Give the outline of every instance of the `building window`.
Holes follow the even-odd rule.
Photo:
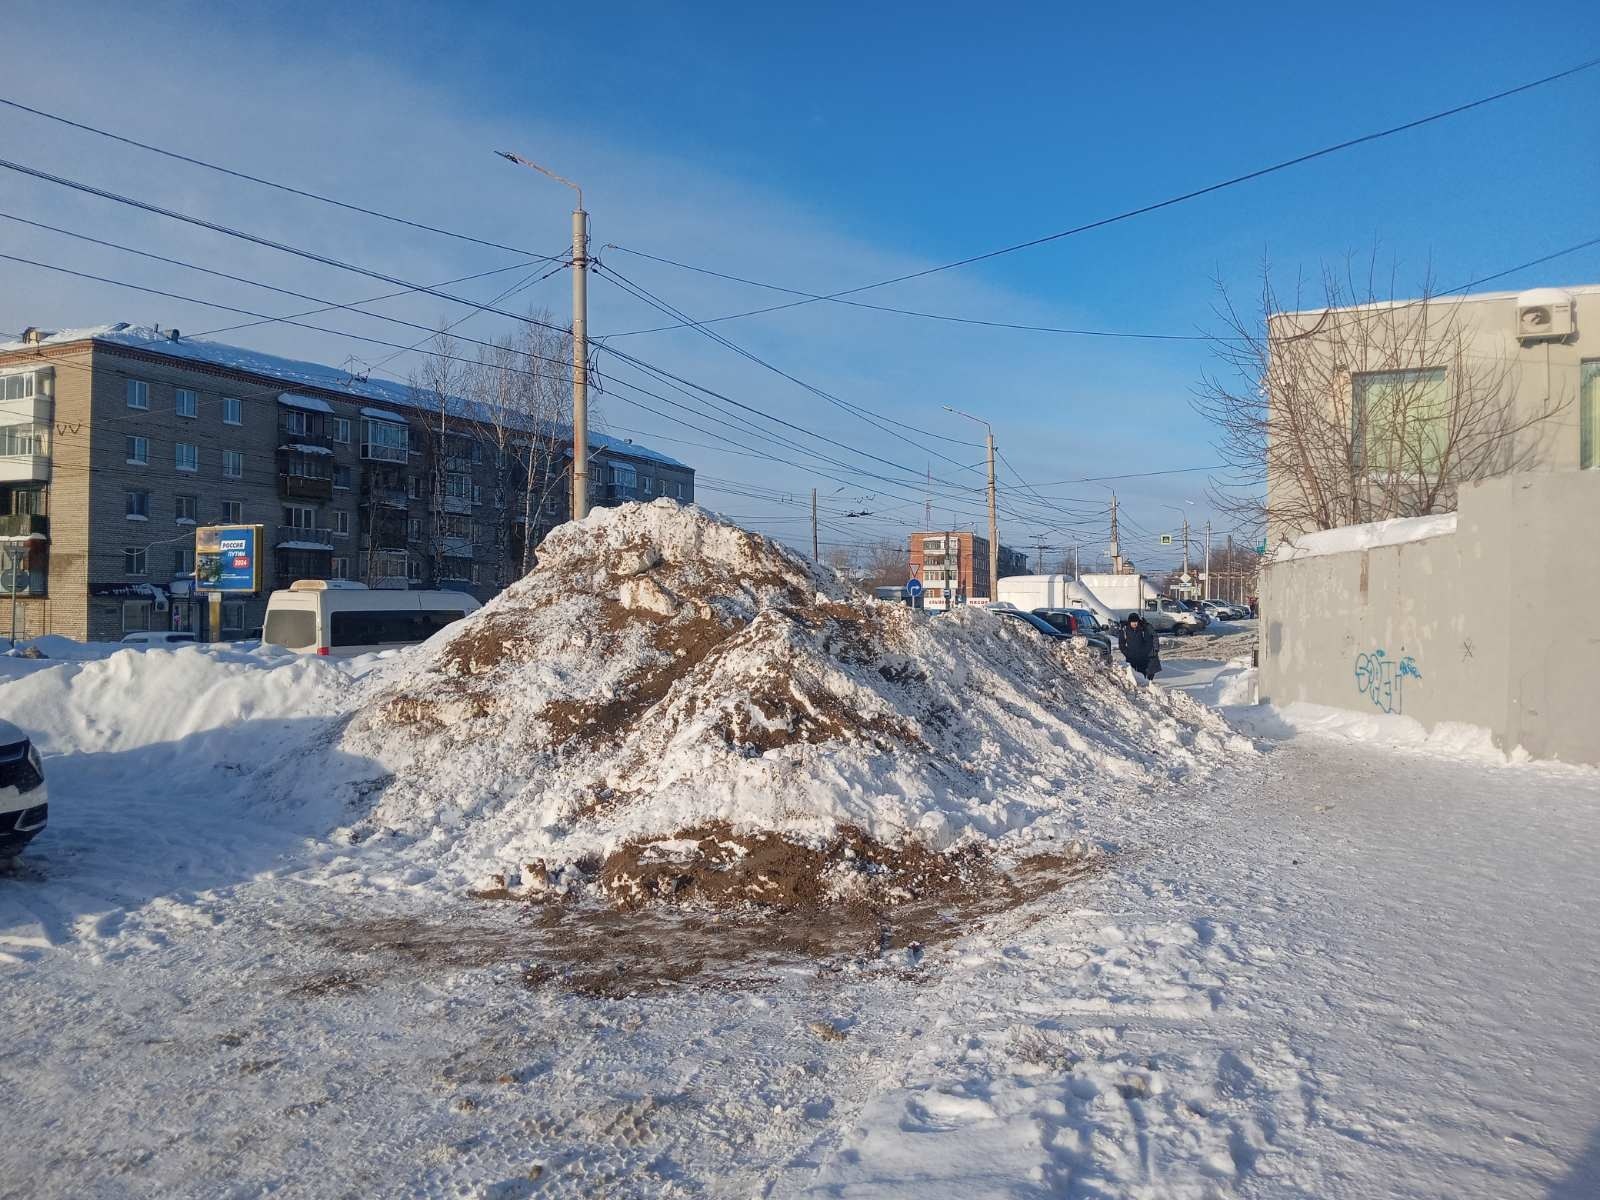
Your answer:
[[[678,499],[686,499],[688,494],[686,483],[681,481],[676,484],[676,493]]]
[[[1585,469],[1600,468],[1600,360],[1589,360],[1582,363],[1580,395],[1580,468]]]
[[[243,470],[243,454],[236,450],[223,450],[223,477],[236,479],[242,478]]]
[[[136,600],[122,603],[122,628],[124,633],[148,631],[153,627],[154,609],[153,602],[149,600]]]
[[[300,505],[285,505],[283,511],[283,524],[297,531],[308,531],[315,529],[315,510],[312,506]]]
[[[349,569],[350,561],[348,557],[336,557],[332,558],[331,578],[338,580],[346,580],[350,578]]]
[[[235,499],[229,499],[222,502],[223,523],[230,524],[237,524],[242,523],[242,501]]]
[[[128,520],[148,521],[149,512],[149,492],[142,490],[127,490],[125,494],[125,514]]]
[[[194,444],[177,443],[175,447],[175,469],[182,472],[195,472],[198,468],[198,453],[197,448]]]
[[[35,374],[30,371],[25,373],[0,377],[0,400],[15,400],[32,398],[35,393]]]
[[[142,436],[127,436],[125,440],[126,458],[127,463],[135,465],[147,465],[148,461],[149,442],[147,438]]]
[[[222,419],[225,424],[242,425],[242,402],[239,398],[231,397],[225,397],[222,401]]]
[[[281,427],[284,433],[293,436],[300,436],[307,435],[311,430],[311,424],[310,413],[297,409],[290,408],[282,410]]]
[[[176,523],[192,525],[197,523],[198,501],[198,496],[181,494],[174,497]]]
[[[623,464],[613,464],[610,469],[611,475],[611,483],[619,487],[632,488],[636,486],[637,474],[634,466]]]
[[[473,498],[474,488],[470,475],[456,473],[446,473],[444,482],[446,499],[459,499],[471,501]]]
[[[175,412],[178,417],[195,418],[198,414],[198,396],[195,390],[180,388],[175,390]]]
[[[332,427],[332,440],[337,443],[344,444],[349,444],[351,440],[351,424],[349,419],[340,417],[332,417],[331,421]]]
[[[1436,471],[1444,462],[1449,436],[1449,398],[1444,367],[1357,374],[1352,381],[1354,395],[1352,453],[1356,460],[1353,465],[1372,474],[1391,476],[1415,476]]]
[[[349,521],[349,513],[341,510],[335,510],[331,513],[332,523],[332,533],[337,536],[348,536],[350,532]]]
[[[409,447],[408,429],[405,425],[363,418],[363,440],[361,452],[363,459],[403,463],[408,461]]]
[[[149,383],[142,380],[128,379],[126,383],[126,397],[127,407],[131,409],[144,410],[149,410]]]
[[[414,557],[408,555],[406,566],[406,574],[408,579],[414,582],[420,582],[422,578],[422,569],[420,561]]]
[[[335,465],[333,472],[333,488],[341,490],[350,490],[352,486],[352,468],[347,465]]]
[[[146,574],[146,552],[143,548],[128,547],[124,548],[124,571],[127,576],[142,576]]]
[[[194,571],[194,547],[179,547],[174,550],[174,561],[173,578],[179,578],[192,575]]]
[[[422,483],[420,475],[411,475],[409,481],[409,498],[413,500],[418,500],[422,499]]]
[[[422,538],[422,518],[412,517],[408,519],[408,540],[413,541],[420,541]]]
[[[222,629],[224,633],[238,633],[243,632],[244,626],[245,604],[241,601],[226,601],[221,605],[222,613]]]

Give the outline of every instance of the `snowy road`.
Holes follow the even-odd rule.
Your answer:
[[[355,884],[335,847],[262,845],[246,878],[161,877],[184,834],[169,829],[130,894],[66,895],[79,862],[112,863],[117,836],[138,837],[137,778],[118,784],[108,762],[85,758],[98,823],[61,816],[21,877],[0,879],[0,998],[10,1036],[0,1067],[0,1197],[689,1195],[1211,1197],[1345,1196],[1591,1198],[1600,1194],[1600,775],[1542,767],[1499,768],[1302,737],[1231,769],[1202,794],[1166,795],[1128,805],[1110,870],[912,960],[820,971],[812,960],[770,963],[727,984],[598,999],[528,982],[540,946],[513,910]],[[202,823],[202,851],[223,841]]]

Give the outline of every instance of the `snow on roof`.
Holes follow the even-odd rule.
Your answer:
[[[1506,291],[1434,295],[1429,304],[1460,303],[1517,300],[1534,292],[1546,292],[1559,293],[1566,297],[1595,294],[1600,294],[1600,283],[1546,288],[1526,289],[1519,291]],[[1415,305],[1421,302],[1419,298],[1387,300],[1341,306],[1330,310],[1325,306],[1277,312],[1273,316],[1316,316],[1328,311],[1339,312],[1363,310],[1378,310]]]
[[[401,414],[388,410],[368,407],[364,407],[360,410],[362,416],[370,419],[400,423],[405,423],[405,417]]]
[[[363,399],[393,405],[403,411],[418,408],[409,385],[399,381],[355,376],[343,369],[197,338],[174,338],[157,328],[120,323],[55,331],[42,336],[38,345],[17,341],[0,341],[0,353],[92,340],[106,346],[121,346],[271,378],[288,384],[320,388],[355,399]],[[590,444],[595,447],[686,470],[688,465],[645,446],[590,431]],[[484,420],[488,414],[485,406],[460,398],[450,399],[454,414],[469,419]],[[296,406],[323,412],[334,411],[323,399],[293,394]],[[398,414],[386,412],[378,419],[403,420]]]
[[[280,450],[284,450],[312,454],[333,455],[332,449],[322,446],[299,443],[288,443],[279,447]]]
[[[1457,526],[1457,513],[1451,512],[1412,518],[1400,518],[1315,532],[1281,543],[1273,556],[1272,562],[1286,562],[1305,558],[1363,551],[1382,547],[1402,545],[1454,533]]]
[[[330,414],[334,412],[332,406],[327,402],[319,398],[291,393],[283,393],[278,398],[278,402],[283,405],[300,409]]]
[[[276,549],[323,551],[332,550],[332,543],[295,540],[280,541],[276,545]]]

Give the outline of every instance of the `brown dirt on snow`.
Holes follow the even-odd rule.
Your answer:
[[[604,907],[579,901],[483,905],[475,914],[437,922],[410,917],[388,917],[313,929],[313,938],[337,957],[327,974],[292,980],[289,994],[306,1002],[335,998],[350,990],[461,970],[517,965],[516,982],[531,988],[558,987],[590,996],[616,998],[684,990],[753,990],[772,986],[799,967],[827,978],[853,963],[876,963],[913,982],[927,978],[921,969],[924,952],[966,934],[987,921],[1026,906],[1091,877],[1109,863],[1105,858],[1050,853],[1021,861],[1010,873],[989,868],[980,885],[932,889],[916,898],[891,905],[860,897],[848,903],[778,907],[741,904],[721,908],[654,905],[641,908]]]
[[[970,851],[941,855],[912,840],[895,847],[876,842],[858,828],[844,826],[820,848],[798,844],[771,833],[737,834],[728,823],[714,823],[675,834],[667,845],[660,839],[630,842],[606,858],[598,878],[599,890],[621,908],[634,908],[665,901],[679,904],[721,906],[748,904],[780,910],[808,908],[862,898],[888,904],[925,897],[952,897],[993,883],[994,871],[980,854]]]

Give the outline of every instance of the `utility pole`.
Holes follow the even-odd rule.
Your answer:
[[[1231,532],[1226,539],[1226,570],[1229,580],[1229,587],[1228,592],[1223,598],[1232,603],[1236,602],[1233,593],[1233,573],[1234,564],[1232,538]]]
[[[999,562],[999,549],[997,524],[996,461],[995,443],[992,428],[987,421],[947,405],[945,410],[985,426],[988,470],[987,495],[988,499],[988,531],[989,553],[988,569],[989,585],[989,600],[994,600],[997,589]]]
[[[1205,530],[1204,570],[1205,586],[1201,593],[1201,598],[1205,599],[1218,594],[1212,589],[1211,568],[1211,523],[1209,518],[1204,526]]]
[[[573,460],[571,513],[574,520],[582,520],[588,513],[589,450],[587,443],[587,219],[581,186],[536,163],[509,152],[499,151],[498,155],[512,162],[537,171],[576,191],[576,204],[572,216],[573,315],[572,320],[573,366]]]
[[[1081,580],[1079,551],[1078,544],[1074,541],[1072,548],[1073,577],[1075,581]]]
[[[1118,516],[1118,499],[1113,492],[1111,503],[1111,532],[1110,553],[1113,573],[1120,575],[1123,571],[1123,561],[1120,551]]]
[[[819,562],[818,504],[818,494],[817,489],[813,487],[811,501],[811,515],[813,539],[813,562]]]
[[[1183,576],[1190,577],[1190,543],[1188,515],[1184,514],[1183,523]]]

